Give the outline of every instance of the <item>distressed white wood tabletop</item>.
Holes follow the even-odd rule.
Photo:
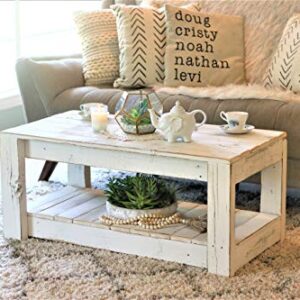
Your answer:
[[[258,151],[267,147],[271,141],[273,142],[286,136],[285,132],[255,129],[251,133],[243,135],[228,135],[222,132],[218,125],[204,125],[193,133],[193,143],[168,143],[167,141],[159,140],[133,141],[124,141],[116,139],[108,139],[105,135],[93,132],[90,122],[81,120],[77,111],[70,111],[68,112],[56,115],[34,122],[4,131],[3,134],[8,133],[17,135],[25,139],[33,139],[61,142],[81,145],[84,144],[94,148],[116,148],[120,151],[122,150],[143,153],[152,153],[164,155],[199,158],[203,157],[208,158],[226,160],[232,162],[240,158],[240,156],[247,154],[252,151]],[[110,122],[115,122],[111,115]]]

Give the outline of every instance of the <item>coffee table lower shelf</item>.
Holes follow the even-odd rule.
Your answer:
[[[207,233],[200,234],[198,230],[184,224],[173,225],[157,230],[145,230],[132,225],[107,226],[100,223],[99,216],[105,214],[105,197],[101,191],[86,189],[82,189],[68,186],[60,190],[40,197],[34,201],[30,200],[27,203],[29,236],[46,239],[58,240],[91,247],[106,249],[119,252],[178,262],[200,267],[207,267]],[[247,261],[249,260],[276,242],[280,239],[280,216],[243,210],[236,210],[235,217],[235,242],[239,249],[245,248]],[[207,211],[206,205],[189,202],[179,201],[178,210],[187,217],[205,216]],[[247,249],[247,244],[254,236],[258,236],[258,242],[260,234],[262,237],[269,236],[270,241],[266,244],[264,249],[258,244],[259,249]]]

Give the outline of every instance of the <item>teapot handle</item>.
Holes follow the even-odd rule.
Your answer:
[[[207,119],[207,116],[205,112],[199,109],[194,111],[196,113],[194,114],[201,113],[203,115],[203,119],[201,123],[197,124],[196,125],[197,129],[198,128],[202,126],[206,123]]]
[[[221,111],[220,114],[221,119],[222,119],[226,122],[228,122],[226,113],[223,111]]]

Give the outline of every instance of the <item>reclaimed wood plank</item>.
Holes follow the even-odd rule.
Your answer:
[[[67,223],[34,217],[29,217],[28,221],[29,227],[29,235],[34,237],[46,239],[59,240],[85,246],[99,248],[130,254],[167,260],[168,261],[174,261],[200,267],[207,267],[207,253],[206,246],[189,243],[183,243],[178,241],[174,241],[133,234],[98,228],[71,223]]]
[[[232,166],[232,174],[234,183],[238,183],[257,173],[267,167],[281,160],[282,156],[282,140],[278,141],[274,141],[267,143],[264,147],[260,146],[256,146],[260,149],[254,150],[246,155],[246,153],[243,153],[241,158],[235,162]]]
[[[173,234],[171,236],[171,240],[183,241],[186,242],[191,243],[194,237],[195,238],[198,234],[199,236],[199,230],[198,230],[194,228],[189,226],[185,226],[185,227],[177,231]]]
[[[110,228],[112,230],[117,231],[130,233],[131,231],[131,229],[133,229],[136,227],[133,225],[111,225]],[[135,232],[131,232],[133,233],[135,233]]]
[[[82,194],[78,195],[75,197],[66,201],[59,203],[56,205],[34,214],[36,216],[38,216],[42,218],[52,219],[57,215],[61,214],[62,213],[66,210],[76,206],[85,202],[95,197],[96,196],[92,193],[88,192],[83,192]]]
[[[200,218],[205,216],[206,214],[207,216],[207,205],[201,204],[199,205],[198,205],[192,209],[188,211],[184,214],[184,217],[189,218]]]
[[[17,139],[15,136],[7,135],[1,135],[1,151],[0,155],[1,161],[1,187],[3,203],[3,213],[4,235],[7,238],[21,239],[24,240],[28,238],[27,229],[27,211],[26,194],[25,171],[25,141]]]
[[[202,233],[198,235],[192,239],[192,243],[203,245],[207,245],[207,233]]]
[[[177,211],[183,215],[184,215],[189,211],[197,207],[198,205],[198,204],[194,202],[182,201],[178,201],[178,206]]]
[[[235,240],[237,244],[249,236],[253,234],[257,231],[262,227],[279,217],[276,215],[267,214],[261,213],[257,213],[256,216],[255,216],[243,224],[235,228]]]
[[[158,229],[152,232],[150,235],[159,237],[161,235],[167,235],[169,240],[170,238],[175,232],[180,230],[184,228],[187,225],[181,224],[172,224],[174,225],[169,225],[160,229]]]
[[[235,258],[233,262],[233,273],[242,266],[249,262],[252,259],[280,240],[281,231],[280,233],[281,220],[279,216],[272,221],[268,223],[257,231],[255,234],[251,235],[236,246],[234,253]]]
[[[197,157],[194,161],[190,156],[180,157],[173,157],[168,154],[160,155],[154,151],[147,153],[142,153],[138,150],[132,149],[126,150],[123,144],[116,148],[112,148],[101,145],[97,147],[88,147],[85,145],[64,144],[50,141],[47,142],[34,140],[29,142],[25,152],[28,158],[40,159],[45,156],[50,160],[57,160],[68,163],[77,164],[82,163],[82,156],[86,165],[110,169],[123,170],[144,173],[167,176],[174,176],[180,178],[186,178],[205,181],[207,180],[207,163],[199,160]],[[133,156],[136,161],[143,161],[143,164],[132,164]],[[182,171],[187,169],[187,173]],[[122,160],[119,159],[122,154]]]
[[[99,207],[90,211],[73,219],[73,221],[74,223],[83,224],[90,226],[92,226],[92,222],[93,223],[99,220],[100,216],[101,216],[104,214],[106,214],[106,207],[107,206],[103,205]]]
[[[287,143],[287,139],[284,139],[283,144],[282,162],[282,166],[281,181],[282,179],[281,185],[282,189],[281,190],[281,208],[280,217],[281,223],[280,227],[281,235],[281,243],[283,243],[286,235],[286,213],[287,183],[287,164],[288,156]]]
[[[225,276],[229,276],[233,275],[232,270],[232,253],[235,245],[234,234],[235,210],[235,185],[231,180],[231,167],[225,164],[217,163],[209,163],[208,182],[208,259],[208,272]]]
[[[280,215],[282,224],[281,229],[281,241],[283,241],[285,236],[286,210],[286,182],[287,172],[286,168],[287,164],[287,141],[285,140],[281,143],[283,143],[281,160],[275,164],[265,169],[261,173],[261,196],[260,211],[266,213]]]
[[[241,225],[245,223],[250,220],[250,219],[255,217],[257,214],[257,212],[244,210],[237,210],[235,214],[235,228],[236,228]]]
[[[81,190],[76,190],[76,189],[72,192],[64,193],[63,191],[59,191],[52,193],[55,194],[53,198],[51,193],[42,197],[41,202],[38,198],[35,204],[35,201],[28,201],[28,207],[27,212],[30,214],[37,213],[46,209],[73,198],[83,193],[82,192]]]
[[[89,200],[80,204],[65,210],[61,213],[56,215],[55,218],[57,220],[67,222],[72,222],[74,218],[79,217],[79,216],[89,212],[94,209],[102,206],[105,205],[106,198],[104,197],[97,197]]]

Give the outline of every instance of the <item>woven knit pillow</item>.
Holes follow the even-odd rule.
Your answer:
[[[284,30],[280,41],[277,49],[274,55],[270,65],[267,71],[265,79],[265,87],[270,88],[275,87],[279,87],[285,90],[290,90],[296,92],[300,92],[300,13],[290,18]]]
[[[116,15],[120,54],[120,78],[117,79],[114,84],[115,87],[144,87],[162,83],[164,79],[164,60],[166,41],[166,28],[164,8],[158,9],[148,7],[126,6],[112,6]],[[199,5],[192,5],[193,10],[199,10]]]
[[[239,84],[243,83],[245,79],[244,64],[244,39],[243,24],[244,22],[243,17],[201,13],[178,7],[166,5],[167,38],[167,42],[165,58],[165,80],[164,82],[166,86],[190,86],[194,87],[209,86],[219,86],[229,84]]]
[[[112,84],[119,75],[119,51],[115,17],[112,10],[108,9],[104,10],[85,12],[79,12],[75,13],[74,18],[81,42],[83,59],[83,72],[86,83],[86,85],[95,85]]]

